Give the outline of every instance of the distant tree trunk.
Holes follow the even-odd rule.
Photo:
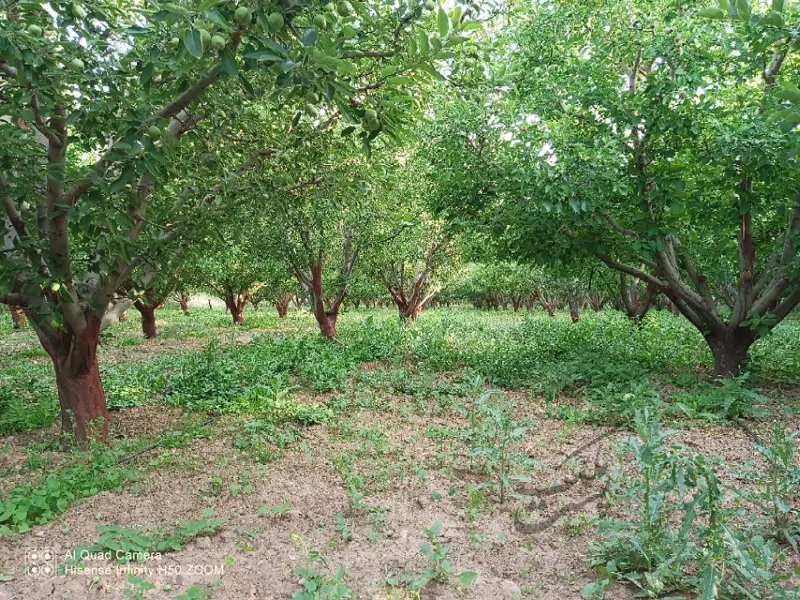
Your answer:
[[[526,307],[528,312],[532,312],[534,307],[535,302],[538,297],[538,293],[534,293],[526,297],[525,302]]]
[[[522,304],[522,300],[518,297],[513,297],[512,302],[514,312],[518,312]]]
[[[361,303],[361,299],[357,298],[356,298],[352,300],[353,305],[355,309],[359,309]]]
[[[190,313],[188,300],[180,299],[179,302],[180,307],[184,315],[189,315]]]
[[[597,294],[593,294],[589,296],[589,303],[592,308],[594,312],[598,312],[602,311],[605,305],[607,300],[604,296]]]
[[[619,281],[619,285],[621,300],[621,305],[629,320],[639,326],[642,324],[644,318],[652,306],[655,295],[655,290],[653,286],[648,283],[643,298],[639,291],[640,283],[638,279],[631,277],[631,282],[628,286],[628,276],[624,273],[620,272]]]
[[[25,316],[22,307],[11,305],[9,308],[11,313],[11,317],[13,329],[17,330],[23,328],[25,324]]]
[[[346,291],[339,297],[331,302],[331,308],[326,311],[323,293],[322,282],[322,265],[318,263],[311,266],[311,281],[312,309],[319,326],[322,335],[327,339],[334,339],[337,335],[336,324],[339,312],[339,307],[344,299]]]
[[[211,299],[208,299],[208,306],[211,311],[213,309]]]
[[[244,325],[244,318],[243,314],[246,303],[247,304],[248,300],[247,296],[241,293],[228,292],[225,298],[225,302],[227,309],[231,314],[234,325]]]
[[[288,297],[283,297],[274,301],[274,305],[277,311],[280,318],[286,318],[288,314],[288,311],[290,300]]]
[[[580,319],[581,304],[577,301],[570,301],[569,306],[570,316],[573,323],[577,323]]]
[[[550,317],[555,317],[555,312],[558,307],[558,300],[555,298],[548,298],[540,295],[539,299],[542,306],[546,311]]]
[[[157,332],[154,312],[159,306],[146,304],[140,300],[136,300],[134,303],[134,307],[140,312],[141,316],[142,332],[145,339],[152,339],[157,337]]]

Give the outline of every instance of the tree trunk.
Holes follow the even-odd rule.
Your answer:
[[[289,299],[279,299],[274,302],[277,311],[280,318],[286,318],[288,314]]]
[[[714,371],[716,376],[725,377],[736,377],[740,375],[746,363],[749,349],[758,336],[754,331],[746,327],[739,327],[735,329],[727,328],[720,332],[707,334],[705,338],[712,352],[714,359]]]
[[[54,365],[58,393],[62,418],[62,438],[65,448],[73,438],[81,446],[85,446],[89,438],[105,443],[108,441],[109,417],[96,354],[101,320],[92,316],[87,326],[78,336],[71,332],[59,332],[55,338],[41,341],[50,355]]]
[[[153,339],[157,337],[157,333],[155,317],[154,313],[156,309],[156,306],[146,304],[138,300],[134,304],[135,308],[140,312],[141,316],[142,332],[145,339]]]
[[[330,311],[323,311],[321,315],[315,311],[315,316],[318,322],[322,335],[327,339],[331,339],[336,338],[337,334],[336,324],[338,317],[338,312]]]
[[[179,302],[180,307],[184,315],[189,315],[189,305],[188,300],[180,299]]]
[[[229,294],[225,299],[226,307],[231,313],[234,325],[244,325],[244,318],[243,314],[246,301],[242,299],[240,294],[238,298],[232,294]]]
[[[406,303],[405,305],[398,303],[398,310],[400,319],[405,323],[413,322],[421,313],[423,309],[422,304],[412,305]]]
[[[512,303],[514,312],[518,312],[520,308],[521,304],[521,300],[516,298],[512,300]]]
[[[25,324],[25,318],[24,313],[22,308],[18,306],[11,305],[9,307],[11,314],[13,329],[17,330],[23,328]]]
[[[573,323],[577,323],[580,319],[580,308],[571,304],[570,307],[570,316]]]

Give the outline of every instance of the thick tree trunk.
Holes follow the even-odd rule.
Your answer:
[[[274,305],[280,318],[286,318],[288,314],[289,303],[289,299],[282,299],[275,300]]]
[[[184,315],[189,315],[189,305],[188,300],[180,299],[179,302],[180,307]]]
[[[225,299],[226,306],[230,313],[231,313],[234,325],[244,325],[244,318],[243,314],[246,301],[231,294],[229,294]]]
[[[747,327],[739,327],[734,329],[728,328],[720,332],[707,334],[705,338],[712,352],[714,359],[714,374],[721,377],[736,377],[741,374],[746,363],[749,349],[756,339],[758,335]]]
[[[518,312],[520,308],[521,304],[521,300],[516,298],[512,300],[512,303],[514,312]]]
[[[338,312],[330,311],[323,311],[320,315],[315,310],[315,316],[318,322],[322,335],[327,339],[332,339],[337,337],[336,323],[338,318]]]
[[[22,308],[18,306],[10,305],[10,309],[13,329],[22,329],[25,324],[25,318],[24,313]]]
[[[59,332],[56,337],[41,341],[50,355],[54,365],[58,393],[62,418],[62,436],[65,447],[74,439],[79,446],[85,446],[89,438],[106,443],[108,442],[109,417],[96,354],[99,337],[100,319],[93,316],[84,330],[77,337],[71,332]]]
[[[142,332],[145,339],[153,339],[157,337],[157,333],[155,317],[155,311],[157,307],[152,305],[148,305],[138,300],[134,303],[134,307],[140,312],[141,316]]]
[[[424,307],[420,304],[414,305],[397,303],[398,310],[400,319],[405,323],[409,323],[414,321],[421,313]]]

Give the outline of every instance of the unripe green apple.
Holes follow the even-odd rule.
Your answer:
[[[79,19],[83,19],[86,18],[87,14],[86,10],[79,4],[74,4],[72,8],[72,12],[75,17]]]
[[[33,37],[40,37],[43,35],[43,31],[41,27],[35,24],[30,24],[26,30],[29,35]]]
[[[211,45],[213,49],[219,51],[225,48],[226,44],[226,40],[222,36],[214,35],[211,39]]]
[[[324,16],[319,14],[314,17],[313,22],[314,25],[317,29],[322,30],[326,28],[327,24],[326,20]]]
[[[251,21],[252,16],[250,10],[246,7],[242,6],[237,8],[234,14],[234,18],[238,25],[243,27],[248,25]]]
[[[351,3],[346,0],[342,0],[344,1],[339,2],[337,6],[337,11],[341,17],[345,17],[349,16],[353,11],[353,7]]]
[[[161,138],[162,132],[160,128],[152,124],[147,131],[148,135],[153,141],[157,141]]]
[[[58,282],[53,282],[50,287],[50,288],[53,293],[57,293],[61,288],[61,284]]]
[[[269,26],[272,31],[277,32],[283,29],[285,23],[283,15],[277,12],[272,12],[267,18]]]
[[[84,70],[85,66],[83,61],[78,58],[73,58],[68,65],[70,69],[76,72],[80,72]]]
[[[201,42],[204,49],[210,44],[211,40],[211,35],[209,31],[205,29],[198,29],[201,37]]]

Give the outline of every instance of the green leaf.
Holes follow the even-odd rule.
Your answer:
[[[308,28],[303,31],[302,41],[303,45],[307,47],[312,46],[315,44],[318,38],[318,33],[316,29],[312,28]]]
[[[458,575],[459,584],[464,587],[470,585],[476,581],[478,577],[477,573],[473,571],[465,571]]]
[[[187,29],[184,33],[183,38],[183,42],[188,52],[196,58],[202,58],[203,54],[202,38],[200,32],[195,29]]]
[[[751,15],[751,8],[750,4],[748,0],[736,0],[736,4],[735,2],[737,12],[740,19],[745,22],[749,22]]]
[[[726,15],[724,11],[720,8],[716,7],[708,7],[701,10],[697,13],[700,17],[712,19],[724,19]]]
[[[280,62],[284,60],[283,57],[279,56],[268,50],[260,50],[245,54],[244,57],[247,59],[254,59],[258,61]]]
[[[446,12],[440,7],[438,12],[437,23],[438,31],[441,37],[445,38],[449,32],[450,27],[450,23],[449,18]]]
[[[223,68],[226,73],[231,76],[236,76],[238,72],[238,68],[236,63],[234,54],[232,53],[230,49],[226,47],[222,52],[221,57]]]
[[[395,76],[393,77],[389,77],[385,82],[391,85],[409,85],[414,83],[414,80],[408,77],[404,76]]]

